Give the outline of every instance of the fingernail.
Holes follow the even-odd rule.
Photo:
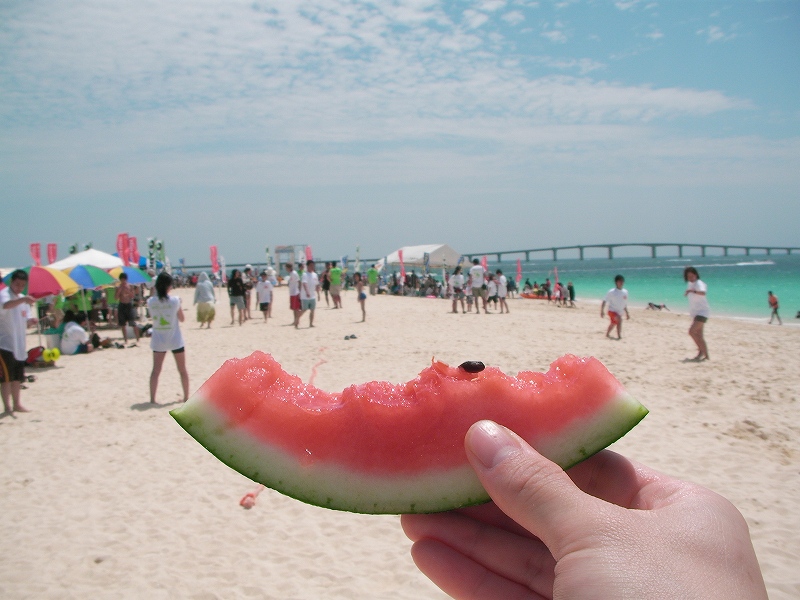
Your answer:
[[[517,441],[510,435],[507,430],[492,421],[485,420],[477,423],[470,428],[467,435],[467,445],[471,451],[486,468],[492,468],[498,464],[511,452],[519,448]]]

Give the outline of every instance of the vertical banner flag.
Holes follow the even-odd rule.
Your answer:
[[[484,271],[488,272],[488,262],[487,257],[488,256],[484,255],[481,260],[481,263],[480,263],[484,270]]]
[[[48,243],[47,250],[48,264],[56,262],[57,256],[57,244],[53,243]]]
[[[266,254],[266,265],[271,267],[272,263],[272,259],[270,251],[269,246],[266,246],[265,250]]]
[[[516,282],[519,286],[519,284],[522,279],[522,272],[521,259],[518,259],[517,262],[516,278]]]
[[[306,262],[311,261],[313,261],[313,254],[312,247],[308,244],[305,248],[305,252]]]
[[[462,266],[462,264],[465,260],[465,256],[464,255],[460,255],[456,266]]]
[[[30,243],[30,253],[33,260],[34,266],[41,266],[41,243]]]
[[[129,261],[133,263],[133,265],[138,267],[139,263],[140,256],[138,250],[136,237],[131,236],[128,240],[129,245],[128,250]]]
[[[226,270],[226,265],[224,257],[220,257],[219,261],[219,265],[221,272],[221,279],[224,285],[225,284],[226,284],[228,280]]]
[[[117,242],[116,246],[118,257],[122,260],[124,265],[127,266],[129,265],[129,242],[127,233],[120,233],[117,237]]]
[[[218,248],[215,244],[210,247],[210,256],[212,272],[216,274],[219,270],[218,253]]]
[[[341,268],[345,273],[348,269],[348,255],[344,255],[341,259]]]
[[[361,268],[360,253],[360,246],[356,246],[356,255],[354,267],[354,272],[360,272]]]
[[[405,268],[403,258],[403,250],[401,249],[399,250],[398,251],[398,256],[400,264],[400,272],[401,280],[404,285],[405,282],[406,275]]]
[[[429,273],[430,259],[430,254],[426,251],[423,256],[424,269],[424,273],[423,273],[426,277]]]

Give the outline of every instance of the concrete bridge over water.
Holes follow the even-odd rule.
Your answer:
[[[722,253],[714,255],[728,256],[731,254],[749,256],[753,254],[767,255],[778,254],[791,254],[795,252],[800,252],[800,247],[778,247],[731,245],[701,244],[673,243],[622,243],[618,244],[598,244],[552,247],[518,250],[496,251],[481,253],[469,253],[464,255],[471,261],[474,257],[489,256],[495,256],[498,262],[502,261],[504,255],[520,255],[524,254],[526,263],[531,261],[531,255],[545,253],[550,255],[554,261],[558,260],[558,252],[577,251],[579,260],[584,260],[586,249],[604,249],[608,259],[614,259],[614,250],[622,248],[649,248],[651,257],[658,258],[658,249],[676,249],[678,257],[683,257],[687,249],[698,249],[701,257],[705,257],[710,249]]]

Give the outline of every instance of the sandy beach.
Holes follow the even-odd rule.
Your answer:
[[[90,355],[62,357],[54,368],[28,370],[38,378],[23,391],[23,403],[32,412],[0,419],[0,553],[0,598],[129,598],[434,599],[446,597],[415,568],[397,517],[353,515],[308,506],[266,489],[250,511],[239,506],[239,499],[259,486],[218,462],[174,422],[167,412],[180,401],[180,382],[171,357],[167,357],[155,408],[148,401],[148,381],[152,358],[147,339],[135,348],[101,350]],[[800,598],[800,427],[798,420],[800,328],[711,317],[705,329],[712,361],[697,364],[682,362],[695,354],[686,314],[632,308],[620,342],[607,339],[597,304],[580,303],[576,309],[557,308],[541,301],[509,300],[511,314],[449,314],[449,301],[378,296],[367,299],[367,322],[362,324],[354,291],[344,294],[344,310],[327,310],[323,298],[312,330],[305,316],[298,331],[292,328],[286,287],[277,289],[274,317],[266,326],[260,318],[230,327],[226,293],[218,293],[217,318],[211,330],[199,330],[191,306],[192,290],[178,290],[188,314],[183,329],[192,391],[197,389],[225,360],[259,349],[273,354],[286,369],[308,380],[313,366],[322,360],[314,384],[334,392],[352,383],[378,379],[400,382],[414,377],[433,357],[454,364],[477,359],[507,371],[544,370],[563,353],[597,356],[651,412],[645,420],[612,448],[654,468],[705,485],[730,499],[747,518],[771,599]],[[29,334],[28,346],[36,346],[36,333]]]

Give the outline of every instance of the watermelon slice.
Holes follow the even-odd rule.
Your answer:
[[[648,410],[632,397],[597,359],[566,355],[552,364],[548,373],[522,372],[515,378],[477,362],[455,367],[434,361],[413,380],[401,385],[376,381],[348,387],[340,393],[325,392],[284,371],[271,356],[258,351],[246,358],[229,360],[184,404],[170,413],[184,429],[220,460],[256,482],[308,503],[328,508],[363,513],[396,513],[437,512],[490,500],[467,461],[463,439],[471,424],[488,418],[513,430],[565,470],[619,439],[646,415]]]

